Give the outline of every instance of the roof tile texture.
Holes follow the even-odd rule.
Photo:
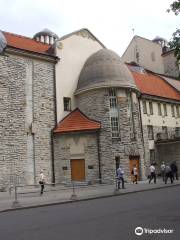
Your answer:
[[[172,87],[164,80],[160,77],[156,75],[149,73],[144,74],[135,72],[132,72],[134,78],[137,86],[140,90],[142,94],[144,94],[161,97],[165,98],[170,99],[180,100],[180,93],[177,91]]]
[[[7,45],[11,47],[14,47],[19,49],[26,50],[38,53],[42,53],[47,54],[47,51],[50,47],[50,45],[39,42],[36,41],[36,40],[19,35],[14,34],[6,32],[3,32],[4,35],[7,41]]]
[[[79,131],[83,131],[96,130],[101,128],[101,123],[94,120],[90,119],[82,113],[79,109],[76,109],[73,111],[68,115],[61,121],[59,123],[57,127],[55,128],[54,133],[63,133]]]

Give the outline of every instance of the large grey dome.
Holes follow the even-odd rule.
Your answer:
[[[86,91],[92,89],[106,87],[112,87],[131,88],[137,90],[138,90],[136,86],[133,78],[129,70],[118,55],[114,52],[110,50],[106,49],[102,49],[90,56],[85,63],[83,68],[80,74],[78,83],[77,88],[75,94],[78,94],[84,91]]]

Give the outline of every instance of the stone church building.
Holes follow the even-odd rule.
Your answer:
[[[91,180],[101,178],[114,178],[116,169],[120,164],[125,170],[128,180],[130,176],[130,170],[135,162],[138,165],[140,176],[144,178],[144,168],[142,138],[140,123],[139,108],[137,97],[139,93],[131,74],[126,65],[123,63],[118,55],[112,51],[107,49],[101,49],[89,57],[86,61],[79,76],[76,90],[74,94],[76,99],[77,109],[73,111],[62,120],[54,131],[55,151],[55,174],[58,181],[66,179],[71,179],[71,172],[74,180]],[[74,173],[75,169],[81,169],[81,170]],[[71,129],[72,123],[74,127]],[[91,127],[94,123],[94,128]]]
[[[142,123],[142,106],[139,100],[142,92],[129,68],[116,53],[108,49],[87,29],[81,29],[60,38],[52,32],[46,29],[34,35],[33,39],[6,32],[1,32],[8,43],[0,55],[0,157],[0,188],[4,187],[14,183],[29,184],[38,183],[38,177],[41,169],[43,169],[47,182],[76,181],[91,181],[98,179],[114,178],[117,167],[121,165],[125,172],[126,181],[131,181],[131,170],[134,164],[138,165],[139,179],[145,179],[147,166],[145,159],[145,148],[143,135],[144,127]],[[180,103],[179,93],[177,93],[176,105]],[[170,91],[175,91],[172,86]]]

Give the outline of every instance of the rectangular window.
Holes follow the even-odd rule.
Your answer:
[[[163,139],[168,139],[168,133],[167,126],[162,126]]]
[[[161,116],[162,114],[161,105],[162,104],[158,103],[158,115]]]
[[[151,59],[154,63],[155,59],[155,52],[151,52]]]
[[[153,126],[152,125],[148,125],[147,127],[148,131],[148,138],[149,140],[153,140],[154,138],[153,130]]]
[[[152,102],[149,102],[149,105],[150,115],[153,115],[153,106]]]
[[[178,137],[179,139],[180,135],[180,127],[176,127],[175,130],[175,137]]]
[[[176,113],[178,119],[180,116],[179,107],[180,106],[176,105]]]
[[[151,149],[150,152],[150,161],[151,163],[155,162],[155,153],[154,149]]]
[[[110,108],[116,108],[117,106],[117,100],[115,88],[114,90],[113,88],[109,90],[109,96],[110,104]]]
[[[63,98],[64,104],[64,111],[71,111],[71,98],[65,97]]]
[[[120,157],[118,156],[115,157],[116,171],[119,167],[120,163]]]
[[[175,114],[174,105],[171,105],[171,109],[172,117],[175,117]]]
[[[143,102],[142,100],[143,109],[143,113],[146,114],[147,114],[147,107],[145,99]]]
[[[167,108],[166,104],[163,104],[164,114],[164,116],[167,116]]]
[[[111,126],[112,134],[112,138],[118,138],[119,136],[119,124],[118,117],[111,117]]]

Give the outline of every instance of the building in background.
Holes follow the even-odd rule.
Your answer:
[[[178,88],[180,82],[176,80],[155,74],[139,66],[130,64],[129,67],[135,80],[136,84],[139,89],[141,93],[139,100],[141,112],[141,121],[142,125],[145,155],[146,175],[148,174],[150,163],[156,162],[159,168],[163,161],[169,163],[175,161],[177,162],[179,169],[180,167],[180,124],[180,93]]]
[[[127,48],[122,56],[123,61],[129,63],[134,62],[143,67],[149,70],[159,74],[164,74],[168,76],[174,77],[178,77],[180,72],[180,69],[177,63],[176,59],[174,55],[174,51],[169,49],[167,41],[163,38],[157,37],[151,41],[151,40],[138,36],[134,36]]]

